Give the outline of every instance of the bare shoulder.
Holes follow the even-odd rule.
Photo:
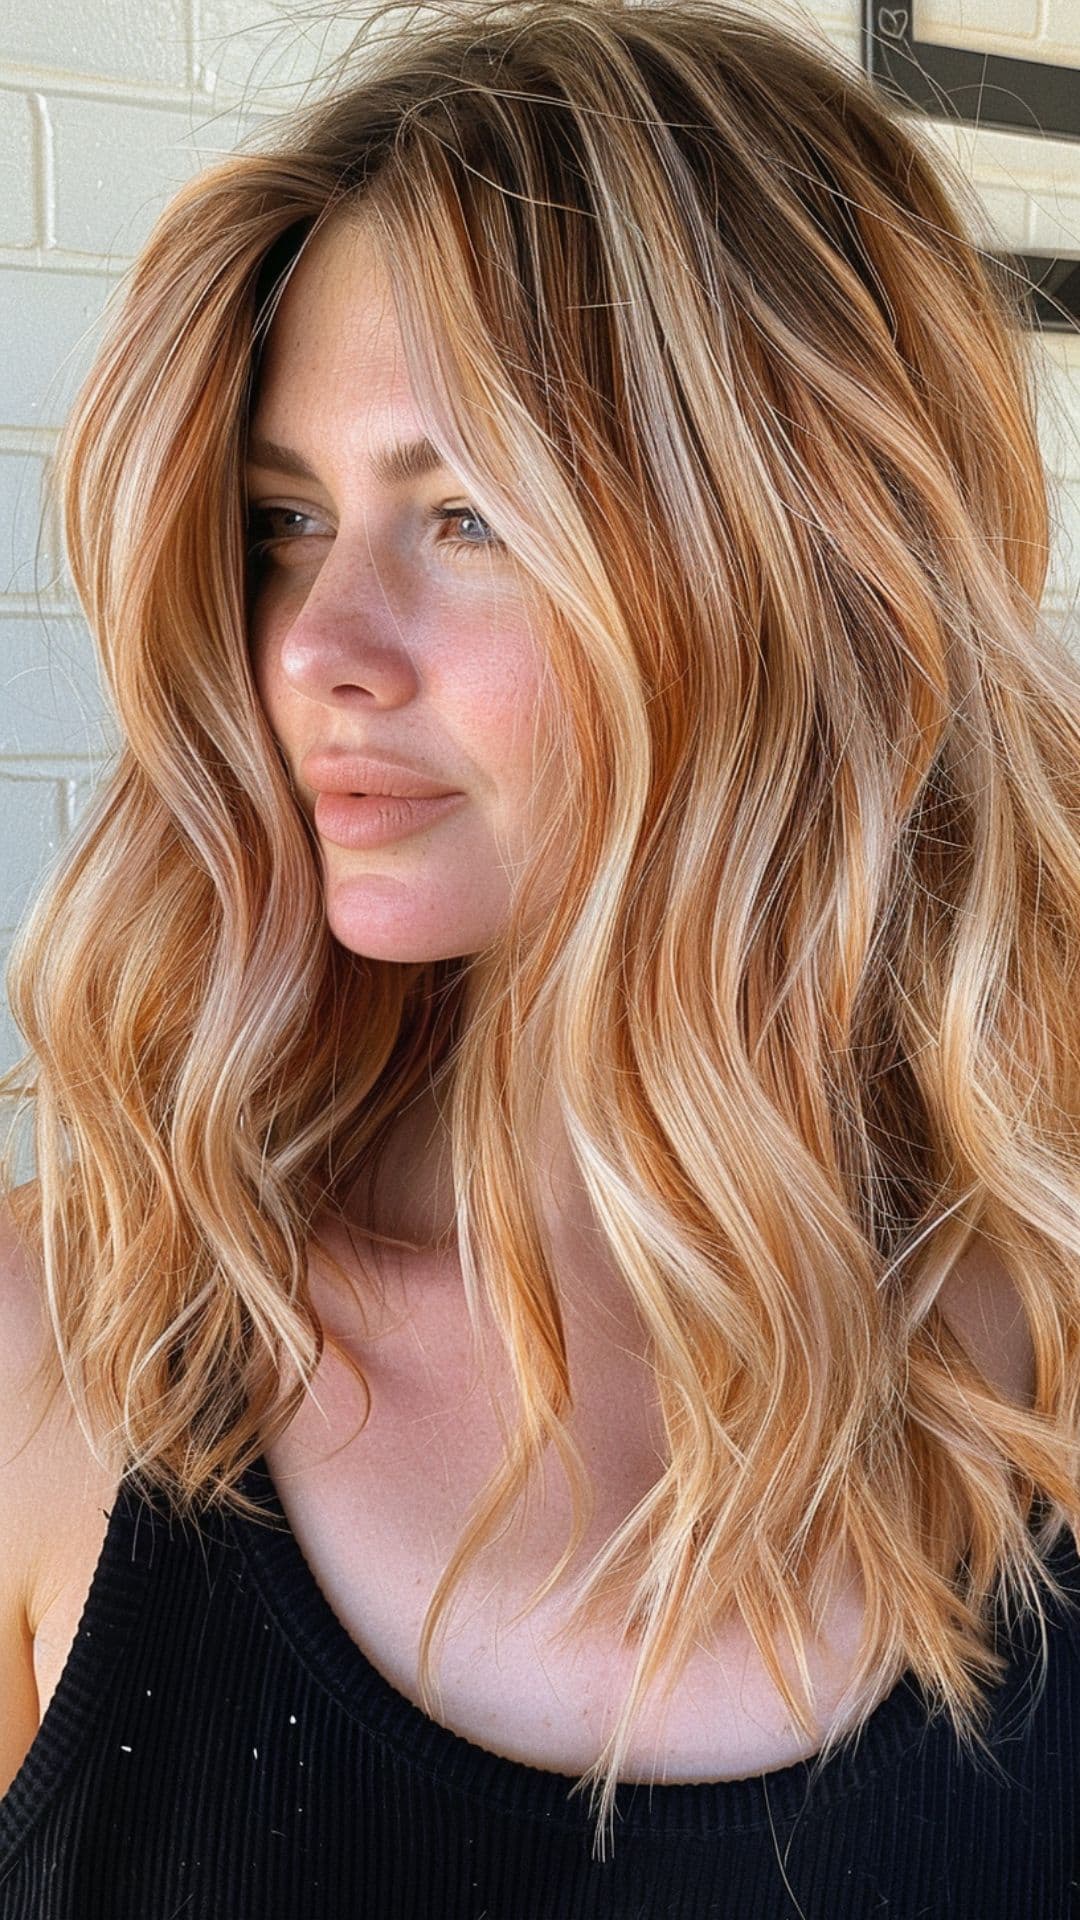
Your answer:
[[[6,1791],[37,1731],[42,1707],[36,1667],[39,1623],[72,1580],[82,1578],[98,1501],[109,1500],[108,1479],[84,1439],[57,1364],[49,1366],[56,1348],[42,1285],[20,1223],[22,1208],[34,1202],[30,1184],[0,1197],[0,1696],[5,1702],[0,1721],[0,1793]]]
[[[65,1537],[84,1505],[116,1490],[91,1450],[76,1417],[59,1364],[43,1284],[20,1227],[19,1208],[33,1205],[33,1182],[0,1197],[0,1525],[3,1529],[2,1563],[10,1585],[12,1568],[21,1567],[18,1578],[31,1623],[44,1608],[41,1580],[52,1543]]]
[[[6,1707],[0,1719],[0,1790],[7,1791],[37,1731],[39,1715],[29,1604],[38,1520],[38,1484],[42,1425],[33,1384],[44,1344],[41,1305],[31,1266],[9,1197],[0,1195],[0,1691]],[[17,1189],[16,1200],[26,1189]]]
[[[26,1201],[29,1191],[26,1186],[0,1198],[0,1549],[0,1586],[6,1611],[27,1606],[31,1545],[39,1526],[39,1476],[51,1429],[56,1426],[56,1407],[50,1404],[44,1367],[49,1355],[50,1326],[36,1270],[25,1243],[14,1201]]]

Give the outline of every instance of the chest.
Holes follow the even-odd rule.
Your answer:
[[[376,1669],[419,1707],[419,1637],[428,1601],[477,1496],[500,1459],[502,1443],[495,1407],[514,1418],[513,1387],[500,1342],[475,1347],[456,1278],[421,1272],[396,1300],[376,1339],[356,1344],[354,1322],[315,1264],[311,1275],[316,1306],[330,1336],[314,1384],[285,1431],[265,1449],[275,1486],[309,1569],[342,1624]],[[577,1776],[598,1757],[630,1681],[633,1657],[601,1631],[568,1643],[561,1637],[583,1570],[657,1477],[661,1428],[649,1377],[628,1327],[594,1331],[580,1323],[572,1347],[580,1392],[570,1425],[588,1469],[597,1502],[583,1541],[558,1586],[528,1614],[521,1610],[556,1563],[568,1536],[572,1502],[556,1458],[548,1452],[539,1498],[531,1497],[527,1517],[477,1558],[449,1615],[437,1718],[452,1730],[513,1759]],[[629,1776],[661,1780],[726,1779],[772,1770],[813,1754],[834,1722],[855,1663],[864,1612],[853,1565],[841,1569],[836,1599],[806,1655],[818,1702],[819,1734],[811,1743],[795,1725],[749,1634],[735,1625],[696,1651],[669,1696],[644,1706],[626,1765]],[[72,1424],[71,1456],[58,1447],[49,1498],[51,1552],[41,1572],[33,1659],[42,1717],[57,1685],[75,1636],[115,1496]],[[1031,1345],[1006,1274],[985,1259],[966,1268],[949,1292],[948,1315],[989,1373],[1030,1402]],[[889,1690],[887,1680],[846,1710],[845,1719],[862,1719]],[[366,1424],[364,1394],[333,1340],[360,1364],[374,1395]]]
[[[403,1337],[358,1355],[374,1398],[363,1427],[364,1397],[348,1368],[328,1351],[315,1386],[323,1411],[306,1398],[287,1430],[265,1450],[275,1486],[305,1559],[336,1616],[386,1679],[419,1707],[419,1639],[428,1602],[471,1509],[502,1454],[496,1404],[513,1417],[512,1383],[493,1346],[481,1357],[468,1348],[459,1325],[440,1323],[437,1313],[426,1327],[412,1321]],[[563,1631],[583,1573],[600,1547],[658,1477],[658,1417],[650,1408],[647,1372],[631,1351],[579,1354],[591,1388],[569,1422],[591,1477],[596,1505],[582,1542],[557,1586],[528,1612],[525,1607],[558,1561],[571,1527],[571,1497],[553,1448],[526,1516],[478,1555],[451,1610],[436,1679],[441,1689],[434,1717],[453,1731],[510,1759],[576,1776],[595,1761],[609,1736],[633,1675],[634,1655],[602,1628],[569,1640]],[[854,1580],[850,1578],[808,1659],[822,1719],[816,1739],[804,1738],[745,1630],[728,1629],[695,1653],[669,1696],[659,1696],[640,1716],[624,1772],[658,1780],[720,1779],[769,1770],[809,1756],[819,1747],[854,1666],[862,1620]]]

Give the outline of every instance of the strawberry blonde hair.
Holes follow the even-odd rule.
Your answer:
[[[1066,1527],[1080,1539],[1080,1185],[1076,967],[1080,941],[1080,666],[1040,609],[1049,563],[1049,511],[1023,291],[974,240],[962,182],[929,158],[904,110],[838,57],[755,10],[690,0],[622,7],[613,0],[459,0],[421,30],[390,31],[391,5],[372,9],[326,87],[177,191],[133,263],[60,439],[56,469],[69,560],[123,742],[20,927],[6,983],[27,1051],[3,1091],[32,1099],[36,1178],[11,1196],[38,1265],[66,1390],[99,1457],[164,1489],[180,1509],[243,1502],[237,1478],[296,1413],[324,1347],[307,1284],[313,1219],[374,1169],[395,1115],[426,1082],[445,1090],[465,1297],[494,1313],[518,1384],[519,1416],[431,1599],[421,1644],[421,1694],[430,1711],[434,1640],[464,1566],[506,1521],[550,1442],[570,1479],[575,1524],[542,1598],[583,1536],[590,1480],[564,1419],[571,1402],[563,1319],[529,1172],[535,1060],[543,1058],[582,1178],[647,1334],[667,1442],[655,1483],[592,1562],[571,1626],[613,1622],[640,1659],[613,1735],[589,1772],[601,1845],[631,1724],[645,1689],[724,1620],[742,1616],[800,1728],[813,1731],[803,1638],[820,1618],[835,1552],[856,1556],[867,1616],[853,1688],[911,1669],[973,1741],[1002,1662],[987,1625],[994,1596],[1042,1609],[1043,1552]],[[246,627],[244,452],[260,348],[291,268],[330,217],[378,224],[417,398],[432,438],[536,591],[566,800],[516,882],[507,926],[482,955],[402,965],[346,951],[327,931],[317,848],[252,685]],[[1030,1406],[990,1380],[945,1321],[938,1291],[978,1234],[1008,1266],[1035,1353]],[[556,849],[561,885],[539,916],[535,877]],[[776,1634],[790,1636],[803,1697],[778,1663]]]

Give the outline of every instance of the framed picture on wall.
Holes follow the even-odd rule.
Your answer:
[[[1023,133],[1050,140],[1080,140],[1080,66],[1014,57],[972,46],[946,44],[919,38],[917,0],[899,6],[864,0],[862,54],[864,67],[875,82],[929,116],[954,120],[973,127]],[[1029,309],[1032,326],[1055,331],[1080,331],[1080,255],[1026,252],[1001,254],[1002,263],[1017,272],[1030,288]]]

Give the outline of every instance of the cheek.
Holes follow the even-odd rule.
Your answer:
[[[482,648],[469,648],[463,635],[460,649],[448,656],[441,682],[448,710],[454,707],[462,733],[467,733],[470,752],[484,767],[498,768],[506,785],[527,789],[531,784],[535,737],[539,751],[544,745],[543,662],[529,632],[520,626],[520,618],[493,624]]]
[[[280,649],[279,640],[270,621],[252,613],[247,620],[247,652],[249,667],[257,696],[272,726],[276,727],[276,720],[282,709],[282,681],[277,663]]]

